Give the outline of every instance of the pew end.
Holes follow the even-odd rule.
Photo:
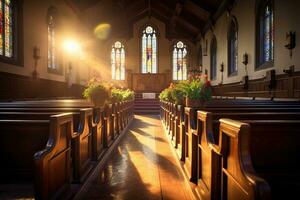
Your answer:
[[[220,119],[220,139],[219,143],[220,147],[220,151],[222,156],[222,197],[230,199],[270,199],[271,193],[270,185],[255,172],[251,159],[249,146],[250,128],[249,124],[229,119]]]
[[[34,154],[35,170],[35,198],[39,199],[60,198],[66,195],[70,192],[71,182],[71,174],[70,159],[71,146],[70,142],[72,137],[73,131],[73,118],[71,113],[67,113],[65,114],[56,115],[50,117],[50,127],[49,138],[45,149],[38,152]]]

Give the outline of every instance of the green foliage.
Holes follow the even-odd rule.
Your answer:
[[[108,100],[109,96],[109,90],[102,84],[94,79],[92,79],[88,84],[83,93],[83,97],[84,97],[90,100],[94,103],[95,106],[99,106],[99,107],[104,105],[104,103]]]
[[[207,101],[211,99],[212,93],[210,82],[202,78],[192,78],[192,79],[182,82],[182,90],[184,91],[185,97],[190,98],[188,99],[196,100]]]
[[[171,93],[171,89],[169,88],[167,88],[161,92],[159,96],[159,99],[163,101],[168,101],[173,102],[173,101]]]
[[[132,90],[128,89],[126,90],[124,90],[123,93],[123,100],[126,101],[130,101],[134,100],[134,92]]]
[[[184,98],[188,98],[194,100],[206,101],[210,100],[212,95],[212,91],[210,83],[211,82],[207,80],[205,76],[197,76],[193,77],[190,77],[189,80],[183,81],[181,81],[177,83],[171,83],[169,87],[162,91],[160,95],[159,96],[160,100],[166,101],[173,102],[177,104],[181,104],[184,103]]]
[[[184,102],[185,94],[183,88],[183,82],[180,82],[176,84],[171,84],[169,88],[171,88],[171,97],[174,103],[179,104],[183,104]]]
[[[195,100],[207,101],[211,99],[212,93],[210,82],[202,78],[193,78],[182,83],[182,89],[184,92],[186,97],[190,99]]]
[[[126,89],[112,88],[111,91],[111,102],[114,103],[125,101],[130,101],[134,99],[134,92],[132,90],[128,89],[124,90]]]

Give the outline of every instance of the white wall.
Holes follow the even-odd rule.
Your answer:
[[[288,50],[284,47],[285,43],[286,32],[292,31],[296,31],[296,44],[298,39],[300,30],[300,25],[299,21],[300,15],[299,11],[300,5],[300,1],[296,0],[275,0],[274,15],[274,25],[275,29],[274,36],[274,67],[261,70],[255,70],[255,1],[251,0],[238,0],[231,13],[233,15],[237,18],[238,26],[238,76],[228,77],[227,67],[227,37],[228,23],[231,21],[226,12],[218,19],[213,29],[208,31],[207,32],[201,41],[202,47],[206,39],[208,40],[207,55],[203,57],[203,66],[207,69],[210,75],[210,42],[213,34],[215,34],[217,41],[217,79],[211,83],[216,86],[221,80],[220,64],[224,62],[223,83],[225,84],[230,83],[239,82],[245,74],[245,68],[242,62],[242,57],[245,52],[249,55],[248,71],[249,79],[256,79],[264,77],[267,70],[274,69],[276,70],[276,74],[282,74],[284,69],[292,65],[295,65],[295,70],[300,71],[300,48],[298,44],[293,51],[293,57],[290,58]]]

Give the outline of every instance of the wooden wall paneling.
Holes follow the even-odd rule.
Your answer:
[[[238,96],[261,97],[267,97],[290,98],[300,98],[300,72],[295,72],[292,77],[285,74],[277,75],[276,80],[277,78],[276,88],[271,90],[269,88],[269,83],[264,79],[250,80],[248,89],[244,89],[242,83],[234,83],[222,85],[214,86],[213,91],[214,95],[219,96]]]
[[[64,82],[42,79],[38,79],[34,80],[30,77],[18,75],[2,72],[0,72],[0,100],[14,100],[29,99],[36,98],[43,99],[47,98],[66,97],[71,97],[82,98],[82,94],[84,87],[80,85],[74,84],[70,87]]]

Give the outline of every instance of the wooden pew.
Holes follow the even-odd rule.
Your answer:
[[[120,112],[120,103],[115,103],[114,108],[114,117],[113,115],[114,121],[114,131],[117,136],[120,134],[120,130],[119,126],[120,122],[119,124]]]
[[[92,109],[88,108],[89,109],[80,109],[76,112],[72,112],[73,120],[73,126],[74,134],[78,135],[78,137],[72,139],[72,147],[73,179],[74,182],[83,182],[86,177],[90,171],[92,167],[91,159],[92,157],[92,133],[93,127],[97,127],[93,123],[93,113]],[[22,119],[26,120],[35,119],[49,119],[51,115],[59,113],[59,109],[55,112],[41,112],[37,113],[29,112],[14,112],[10,113],[5,111],[4,113],[0,112],[0,118],[12,119],[16,118],[17,119]],[[47,111],[47,108],[42,108],[46,111]],[[23,108],[18,108],[21,110]],[[74,111],[73,109],[69,111]]]
[[[71,174],[70,156],[71,148],[71,138],[79,137],[73,132],[73,121],[72,114],[61,114],[59,115],[52,116],[47,120],[0,120],[0,138],[0,152],[1,156],[0,175],[1,176],[0,181],[3,183],[11,182],[28,183],[35,186],[35,198],[40,199],[62,198],[70,190]]]
[[[178,132],[176,132],[176,138],[178,139],[177,144],[177,149],[176,151],[181,161],[185,161],[185,150],[184,146],[185,142],[185,123],[184,116],[185,118],[184,110],[184,106],[180,105],[177,106],[178,120]]]
[[[191,148],[199,149],[194,153],[198,153],[196,157],[197,161],[198,187],[198,191],[202,199],[220,199],[220,188],[215,186],[219,185],[214,177],[218,176],[219,171],[214,168],[220,165],[220,157],[216,154],[213,153],[213,147],[218,143],[219,137],[219,119],[229,117],[233,119],[243,120],[250,119],[255,119],[260,120],[267,119],[271,120],[278,119],[292,120],[293,119],[300,119],[300,113],[293,112],[287,113],[274,113],[270,112],[254,113],[253,112],[247,113],[239,113],[235,112],[231,113],[213,113],[202,111],[197,111],[197,145]]]
[[[300,143],[300,137],[299,120],[246,120],[244,123],[227,119],[220,119],[220,138],[219,145],[215,148],[222,158],[221,171],[222,179],[222,199],[269,199],[270,195],[273,200],[282,199],[294,199],[298,196],[298,192],[300,184],[299,162],[300,155],[299,151]]]
[[[0,103],[0,111],[7,112],[14,112],[12,111],[21,112],[51,112],[55,113],[72,112],[78,112],[82,108],[91,108],[94,106],[89,102],[82,99],[73,99],[71,100],[54,100],[32,101],[24,101],[8,102],[4,102]],[[104,147],[105,135],[104,131],[106,130],[104,126],[105,125],[103,117],[104,113],[103,109],[97,108],[93,108],[93,113],[94,111],[93,117],[92,138],[92,156],[94,161],[100,158],[103,153]]]
[[[105,134],[106,128],[104,118],[104,112],[102,108],[98,108],[93,110],[94,114],[93,113],[92,139],[92,160],[95,161],[99,160],[101,158],[105,151],[104,152],[105,146],[105,139],[106,141]]]
[[[87,103],[84,101],[81,105],[80,101],[71,102],[71,101],[63,102],[65,101],[59,101],[56,105],[56,101],[42,101],[39,105],[39,102],[32,101],[28,102],[24,102],[2,103],[7,105],[0,108],[1,112],[3,110],[7,112],[12,111],[24,112],[24,114],[19,114],[16,116],[26,116],[27,119],[33,116],[38,116],[38,114],[34,115],[33,112],[37,112],[44,113],[38,117],[46,118],[50,116],[50,115],[47,116],[46,112],[54,114],[68,112],[73,112],[73,118],[74,124],[73,130],[80,136],[72,141],[72,148],[73,176],[74,182],[83,182],[87,175],[90,171],[92,167],[92,158],[98,158],[99,149],[104,149],[100,146],[96,147],[92,147],[93,142],[92,143],[92,139],[101,138],[98,131],[101,129],[97,127],[102,125],[98,123],[95,123],[96,117],[93,116],[93,110],[89,108],[82,109]],[[71,107],[64,107],[64,105],[73,106]],[[26,112],[31,113],[31,115],[26,114]],[[78,109],[76,106],[78,103]],[[94,150],[98,150],[97,152]]]
[[[85,101],[80,100],[76,101],[65,101],[61,100],[57,102],[55,101],[35,101],[0,103],[0,119],[39,120],[43,119],[47,120],[54,114],[68,112],[72,112],[74,120],[73,126],[74,133],[78,139],[73,138],[72,145],[72,157],[77,157],[72,159],[73,163],[73,173],[74,171],[73,179],[78,182],[83,180],[90,169],[91,151],[92,149],[92,156],[93,160],[98,159],[103,151],[105,140],[105,132],[106,128],[104,118],[104,111],[101,109],[81,109],[91,105]],[[120,103],[124,108],[119,110],[119,115],[125,118],[120,117],[120,124],[128,125],[129,120],[133,118],[132,102],[127,102],[125,103]],[[116,116],[117,111],[115,111]]]
[[[182,154],[186,157],[184,158],[185,164],[185,168],[187,169],[187,173],[191,181],[197,183],[197,163],[194,161],[197,160],[197,148],[192,148],[197,146],[197,141],[196,143],[198,137],[196,133],[196,128],[197,124],[196,115],[197,110],[202,109],[213,112],[229,112],[234,113],[234,112],[238,113],[242,112],[253,113],[261,112],[265,111],[270,112],[300,112],[300,105],[298,102],[294,104],[294,103],[289,104],[285,102],[282,107],[281,104],[271,105],[267,104],[265,105],[260,102],[256,105],[254,100],[251,106],[244,102],[240,102],[232,103],[231,100],[226,101],[222,100],[223,104],[213,104],[207,105],[203,108],[193,108],[185,107],[185,115],[184,120],[185,131],[186,132],[182,133],[184,138],[184,143],[182,143],[181,148]],[[226,102],[230,101],[230,103]]]

